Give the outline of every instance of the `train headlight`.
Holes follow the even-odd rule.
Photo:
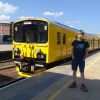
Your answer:
[[[44,54],[41,54],[40,57],[42,59],[44,59]]]
[[[37,53],[37,58],[42,59],[46,59],[46,54]]]
[[[37,53],[41,52],[41,49],[37,49],[36,52]]]

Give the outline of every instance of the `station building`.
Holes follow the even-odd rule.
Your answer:
[[[3,37],[7,36],[5,37],[10,36],[12,35],[12,28],[13,22],[9,23],[0,23],[0,43],[4,42],[3,41]]]

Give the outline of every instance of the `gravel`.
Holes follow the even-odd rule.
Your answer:
[[[12,81],[18,78],[18,74],[16,70],[15,71],[15,67],[11,68],[5,69],[4,70],[0,70],[0,85],[2,85]]]

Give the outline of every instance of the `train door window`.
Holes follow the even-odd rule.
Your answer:
[[[91,41],[91,47],[92,45],[92,39]]]
[[[63,34],[63,44],[66,44],[66,36],[67,35]]]
[[[93,41],[91,39],[91,46],[93,46]]]
[[[57,32],[57,44],[60,44],[61,42],[61,33],[59,32]]]

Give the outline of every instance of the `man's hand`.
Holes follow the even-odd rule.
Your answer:
[[[74,59],[74,56],[72,56],[72,59]]]
[[[83,60],[84,62],[87,57],[85,54],[85,58],[84,56]]]

